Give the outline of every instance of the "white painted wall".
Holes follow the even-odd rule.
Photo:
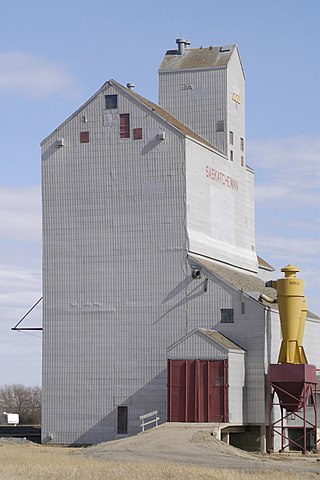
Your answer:
[[[186,175],[187,197],[187,221],[190,246],[190,251],[211,258],[239,267],[256,272],[258,268],[255,247],[254,218],[254,208],[252,204],[253,188],[252,171],[241,167],[236,167],[224,157],[208,149],[202,147],[194,141],[187,139],[186,143],[187,161]]]

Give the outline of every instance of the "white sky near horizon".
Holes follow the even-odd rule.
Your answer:
[[[300,267],[310,310],[320,315],[319,251],[320,247],[320,136],[318,79],[320,75],[319,47],[320,39],[320,2],[316,0],[251,0],[220,2],[201,0],[195,3],[185,0],[155,2],[144,0],[115,2],[74,0],[12,0],[1,5],[0,21],[0,128],[2,144],[0,164],[0,384],[22,383],[28,385],[41,384],[41,332],[16,333],[10,330],[41,296],[41,241],[40,142],[99,89],[111,77],[123,84],[134,81],[136,92],[157,103],[157,71],[166,50],[176,48],[175,39],[183,35],[191,41],[191,47],[238,44],[246,76],[247,162],[255,170],[257,253],[277,269],[272,278],[280,277],[279,269],[290,262]],[[25,326],[41,326],[41,305],[24,322]]]

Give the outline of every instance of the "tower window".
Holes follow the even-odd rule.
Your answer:
[[[244,166],[244,156],[241,156],[241,166]]]
[[[221,323],[234,323],[234,310],[233,308],[230,308],[226,309],[221,309]]]
[[[118,406],[117,413],[117,434],[127,434],[128,432],[128,407],[126,406]]]
[[[217,120],[216,127],[216,132],[224,132],[224,120],[219,120],[218,122]]]
[[[120,138],[129,138],[130,136],[130,121],[129,114],[120,114]]]
[[[244,139],[242,138],[240,138],[240,147],[241,151],[244,151]]]
[[[230,159],[232,162],[234,158],[233,151],[234,150],[230,150]]]
[[[229,131],[229,141],[230,145],[233,145],[234,139],[234,135],[232,131]]]
[[[109,95],[105,95],[105,108],[108,109],[113,109],[117,108],[117,95],[115,94],[111,94]]]

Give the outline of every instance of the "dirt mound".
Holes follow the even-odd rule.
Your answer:
[[[238,468],[238,459],[244,461],[248,469],[248,464],[252,463],[252,468],[256,468],[261,462],[253,455],[226,444],[215,438],[215,434],[210,426],[185,425],[178,425],[168,423],[135,436],[109,442],[86,448],[81,452],[89,455],[115,461],[140,462],[167,462],[222,467],[229,466],[234,468]]]
[[[257,454],[246,452],[226,444],[216,438],[216,433],[210,424],[179,424],[167,423],[135,436],[103,443],[80,450],[76,454],[86,455],[116,462],[147,463],[168,463],[189,464],[217,468],[224,468],[261,471],[282,470],[287,471],[293,469],[297,472],[319,472],[319,463],[316,457],[308,459],[302,457],[290,458]]]

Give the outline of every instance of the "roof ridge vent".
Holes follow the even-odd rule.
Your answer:
[[[184,38],[178,38],[177,37],[176,42],[178,45],[178,55],[183,55],[185,54],[186,46],[189,45],[190,45],[190,41]]]

